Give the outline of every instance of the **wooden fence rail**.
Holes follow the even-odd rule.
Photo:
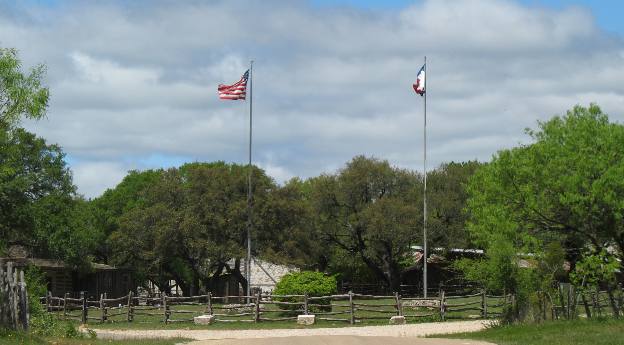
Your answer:
[[[392,316],[403,316],[407,319],[429,318],[442,321],[448,318],[465,318],[469,317],[486,318],[496,317],[502,314],[502,308],[511,303],[509,296],[488,296],[484,290],[480,293],[462,296],[446,296],[444,291],[440,291],[439,296],[434,298],[404,298],[398,293],[388,296],[349,293],[338,295],[325,296],[256,294],[248,296],[213,296],[209,293],[205,295],[178,297],[164,295],[159,298],[148,298],[136,296],[131,292],[119,298],[110,299],[103,295],[97,300],[89,300],[84,293],[78,298],[46,296],[40,299],[48,311],[63,319],[80,321],[86,323],[93,321],[101,323],[122,322],[162,322],[166,323],[193,322],[194,317],[202,315],[213,315],[216,322],[263,322],[296,320],[299,315],[315,315],[317,320],[321,320],[354,324],[372,320],[387,320]],[[470,315],[465,312],[476,312]]]

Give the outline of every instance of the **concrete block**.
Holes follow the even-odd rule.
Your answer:
[[[215,322],[215,317],[212,315],[203,315],[195,317],[194,318],[194,323],[197,324],[209,325]]]
[[[302,325],[313,325],[315,322],[315,315],[298,315],[297,322],[297,324]]]
[[[390,324],[401,325],[406,323],[405,317],[403,316],[392,316],[389,322]]]

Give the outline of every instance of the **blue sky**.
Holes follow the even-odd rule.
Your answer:
[[[592,13],[596,18],[599,26],[608,31],[620,34],[624,34],[624,20],[622,17],[624,14],[624,1],[618,0],[605,0],[601,1],[581,0],[520,0],[519,2],[526,5],[551,8],[559,10],[571,6],[581,6],[590,9]],[[381,9],[400,9],[421,1],[407,0],[310,0],[314,5],[327,7],[336,6],[348,6],[374,10]]]
[[[367,1],[285,0],[213,1],[127,0],[93,1],[29,0],[17,2],[0,0],[0,46],[18,48],[25,67],[45,62],[52,99],[46,120],[25,123],[25,127],[64,149],[79,192],[91,198],[116,185],[129,170],[178,166],[186,162],[219,160],[243,164],[247,161],[247,103],[218,101],[216,85],[237,81],[254,58],[254,161],[279,183],[296,176],[304,178],[338,170],[351,158],[360,154],[386,159],[396,167],[422,170],[422,99],[410,88],[426,54],[428,58],[428,155],[430,168],[449,161],[488,160],[499,150],[528,142],[523,130],[579,104],[597,103],[616,121],[624,121],[624,30],[618,17],[624,10],[619,2],[471,0]]]

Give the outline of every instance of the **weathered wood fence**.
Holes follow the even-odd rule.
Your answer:
[[[16,330],[28,330],[29,324],[28,296],[23,271],[15,268],[12,262],[7,262],[5,266],[0,264],[0,327]]]
[[[549,315],[552,320],[563,319],[574,319],[580,315],[589,318],[607,316],[619,318],[624,312],[624,289],[620,286],[606,290],[593,289],[587,290],[580,290],[569,284],[560,284],[555,294],[547,297],[544,293],[540,297],[542,319],[547,319]]]
[[[462,296],[447,296],[443,290],[437,298],[403,298],[397,292],[393,295],[368,295],[351,293],[327,296],[257,294],[248,296],[233,296],[217,297],[210,294],[186,297],[163,296],[159,298],[136,297],[131,291],[127,296],[109,300],[102,294],[98,300],[89,300],[84,294],[79,298],[45,296],[40,299],[48,311],[54,313],[61,319],[79,321],[83,323],[94,321],[99,323],[114,322],[162,322],[166,323],[193,322],[193,317],[201,315],[213,315],[216,322],[263,322],[296,320],[298,315],[314,314],[318,320],[355,324],[371,320],[387,320],[392,316],[403,316],[409,320],[428,318],[432,320],[443,320],[451,318],[492,318],[500,315],[504,307],[513,302],[512,296],[497,296],[487,295],[485,290],[478,294]]]

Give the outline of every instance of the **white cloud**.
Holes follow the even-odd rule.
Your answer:
[[[254,160],[279,182],[294,176],[306,177],[337,169],[357,153],[390,159],[392,164],[415,169],[422,168],[422,100],[410,89],[425,54],[428,58],[429,167],[449,160],[488,159],[499,149],[527,141],[522,130],[578,104],[599,103],[615,120],[624,121],[624,92],[620,84],[624,77],[624,39],[600,31],[589,11],[575,6],[558,10],[523,6],[511,1],[423,1],[403,9],[377,11],[348,8],[314,8],[303,2],[266,1],[244,2],[221,1],[200,3],[172,2],[129,3],[121,1],[98,3],[69,2],[57,7],[32,7],[0,11],[0,45],[19,48],[26,65],[44,61],[48,67],[52,99],[48,120],[27,124],[30,129],[60,145],[81,164],[73,166],[80,191],[92,197],[115,184],[128,168],[144,168],[147,157],[162,157],[163,165],[179,163],[179,157],[202,161],[223,160],[245,164],[247,156],[248,103],[219,101],[216,96],[216,84],[235,82],[254,58]]]
[[[106,189],[116,185],[123,179],[129,169],[118,162],[97,161],[97,162],[74,163],[70,166],[73,172],[73,177],[74,181],[79,187],[79,193],[89,197],[97,196]]]

